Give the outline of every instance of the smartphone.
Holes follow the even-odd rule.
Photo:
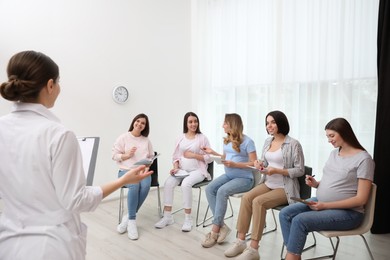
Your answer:
[[[311,204],[311,202],[300,198],[294,197],[290,197],[290,199],[303,203],[309,205]]]

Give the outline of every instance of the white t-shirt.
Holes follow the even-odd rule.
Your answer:
[[[180,143],[179,146],[179,150],[183,153],[186,151],[190,151],[196,153],[199,149],[199,144],[196,138],[192,139],[187,139],[189,138],[184,137]],[[181,156],[179,162],[180,168],[188,172],[196,170],[200,167],[197,159],[191,158],[186,158],[183,156]]]
[[[273,152],[268,151],[265,153],[265,157],[268,163],[268,167],[270,166],[276,168],[281,169],[285,168],[283,166],[283,157],[281,149],[279,147],[279,149]],[[271,175],[266,175],[266,179],[265,183],[268,188],[273,189],[280,188],[284,188],[283,180],[283,176],[280,174],[273,174]]]

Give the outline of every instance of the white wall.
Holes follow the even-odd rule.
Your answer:
[[[171,167],[171,158],[175,138],[182,130],[182,122],[184,114],[192,109],[191,98],[191,5],[190,0],[96,0],[85,1],[68,0],[0,0],[0,82],[6,81],[6,66],[9,59],[14,53],[29,49],[43,52],[52,58],[60,67],[60,77],[61,93],[53,111],[62,121],[62,123],[78,135],[89,136],[97,136],[101,137],[94,181],[95,186],[117,178],[117,167],[111,159],[111,147],[117,136],[127,130],[134,116],[139,113],[146,113],[149,117],[151,125],[150,138],[155,149],[162,154],[159,159],[159,178],[162,186]],[[124,105],[116,104],[111,97],[113,86],[126,85],[130,91],[130,100]],[[9,113],[10,102],[0,98],[0,116]],[[119,195],[116,193],[108,198]]]

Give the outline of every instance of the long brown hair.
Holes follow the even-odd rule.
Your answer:
[[[187,122],[189,117],[192,116],[196,118],[198,123],[198,126],[196,130],[196,133],[201,133],[200,128],[200,124],[198,116],[193,112],[187,112],[184,117],[183,122],[183,133],[187,133],[188,131],[188,127]]]
[[[131,132],[134,128],[134,123],[140,118],[145,118],[146,121],[144,130],[141,133],[142,136],[148,137],[150,131],[149,120],[147,115],[142,113],[134,117],[129,128],[128,132]]]
[[[243,141],[243,124],[240,115],[233,113],[229,114],[225,114],[225,123],[230,126],[230,131],[228,132],[226,137],[224,137],[224,144],[228,144],[230,142],[232,143],[232,147],[235,151],[240,152],[240,146]]]
[[[352,127],[351,126],[347,120],[343,118],[335,118],[327,123],[325,127],[325,130],[332,130],[338,133],[344,141],[354,148],[360,149],[365,151],[365,148],[361,145],[353,131]]]

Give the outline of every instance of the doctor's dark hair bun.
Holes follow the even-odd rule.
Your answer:
[[[0,93],[5,99],[13,101],[31,102],[36,100],[42,88],[47,84],[50,79],[57,81],[59,77],[59,69],[56,63],[49,57],[42,53],[34,51],[24,51],[18,53],[11,57],[8,64],[7,69],[8,82],[5,82],[0,85]]]

